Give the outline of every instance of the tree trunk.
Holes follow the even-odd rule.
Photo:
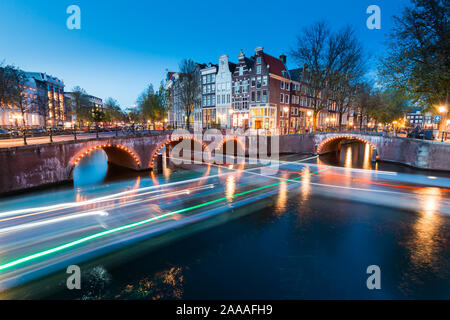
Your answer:
[[[339,111],[339,115],[338,119],[339,123],[338,126],[340,132],[342,128],[342,120],[343,112],[341,111]]]
[[[315,132],[317,128],[317,124],[318,112],[315,110],[314,109],[313,116],[313,132]]]
[[[26,131],[26,127],[25,116],[23,112],[22,113],[22,119],[23,131],[23,135],[24,145],[27,145]]]
[[[363,113],[361,113],[360,116],[360,131],[362,132],[363,118]]]

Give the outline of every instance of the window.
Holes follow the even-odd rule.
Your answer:
[[[257,57],[257,64],[261,64],[261,57]]]
[[[267,91],[268,90],[263,90],[262,98],[262,102],[268,102]]]
[[[239,75],[242,76],[243,74],[243,66],[239,67]]]
[[[286,90],[289,90],[289,85],[290,87],[289,83],[286,83]]]
[[[230,94],[227,94],[227,103],[230,103]]]
[[[258,77],[257,80],[257,86],[255,87],[260,88],[261,88],[261,77]]]
[[[242,82],[243,90],[244,93],[247,93],[248,91],[248,81],[246,80]]]
[[[257,91],[256,98],[256,102],[260,102],[261,100],[261,91]]]
[[[251,80],[251,86],[254,87],[255,87],[256,80],[257,79],[253,78]]]
[[[257,70],[256,68],[257,74],[261,74],[261,65],[257,65]]]
[[[251,101],[254,102],[255,100],[255,93],[256,92],[252,91],[251,96]]]
[[[288,104],[289,104],[289,95],[285,95],[285,103]]]
[[[263,78],[262,84],[263,86],[267,86],[268,84],[268,78],[269,77],[265,76]]]
[[[280,85],[281,89],[284,89],[285,85],[285,82],[283,81],[282,80]]]
[[[280,102],[283,103],[284,103],[284,94],[280,94]]]

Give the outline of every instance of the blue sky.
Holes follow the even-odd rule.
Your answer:
[[[186,57],[199,62],[217,62],[219,55],[226,53],[235,62],[241,47],[248,56],[253,54],[255,46],[263,46],[267,53],[276,56],[289,51],[294,45],[301,28],[323,19],[336,29],[349,24],[353,25],[367,52],[373,57],[384,54],[383,41],[392,24],[392,16],[401,12],[409,0],[315,0],[277,1],[273,0],[247,1],[186,1],[134,1],[16,0],[1,0],[0,5],[0,59],[29,71],[45,72],[64,80],[67,92],[77,85],[84,88],[91,94],[102,98],[113,97],[124,107],[132,106],[139,95],[150,82],[157,87],[165,74],[165,69],[176,71],[181,60]],[[381,8],[382,30],[369,30],[366,26],[366,8],[373,3]],[[66,28],[67,7],[74,4],[81,8],[81,30],[70,30]],[[288,67],[292,68],[297,66],[288,57]]]

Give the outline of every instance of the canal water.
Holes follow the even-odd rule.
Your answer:
[[[419,206],[416,211],[407,211],[344,199],[331,199],[309,191],[307,187],[300,193],[282,192],[263,203],[256,212],[207,228],[186,227],[185,231],[176,230],[169,234],[133,245],[124,252],[112,254],[80,264],[83,274],[82,290],[67,290],[65,283],[66,275],[64,271],[8,291],[0,298],[77,299],[393,299],[408,299],[413,298],[436,299],[450,299],[450,218]],[[74,191],[80,198],[96,190],[120,189],[135,184],[145,185],[156,181],[175,181],[192,178],[193,172],[166,170],[163,175],[156,177],[150,173],[137,173],[107,165],[105,154],[100,150],[84,160],[74,173]],[[402,172],[426,176],[431,173],[393,164],[371,162],[371,150],[367,145],[354,143],[344,145],[340,153],[329,154],[309,161],[343,167]],[[365,271],[369,265],[378,265],[381,271],[381,290],[369,290],[365,284],[369,275]],[[60,187],[49,191],[41,191],[34,194],[58,192],[72,187]],[[296,160],[291,156],[286,157],[290,160]]]

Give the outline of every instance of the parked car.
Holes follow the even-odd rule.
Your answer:
[[[408,139],[409,138],[422,139],[429,140],[434,140],[435,138],[434,134],[432,130],[414,130],[407,134]]]
[[[10,137],[10,135],[9,131],[4,129],[0,129],[0,138],[6,138]]]

